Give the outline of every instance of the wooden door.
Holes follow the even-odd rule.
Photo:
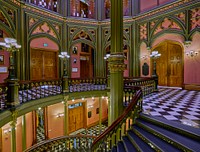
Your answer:
[[[43,51],[44,59],[44,79],[53,79],[57,77],[56,74],[57,74],[56,70],[57,72],[56,65],[56,58],[57,60],[56,55],[56,53],[54,52],[49,52],[45,51],[44,53]]]
[[[31,58],[30,63],[31,69],[30,67],[31,72],[30,70],[31,74],[31,80],[38,80],[43,79],[43,52],[41,51],[31,51]]]
[[[30,79],[33,80],[51,79],[56,79],[57,77],[57,59],[58,59],[57,55],[57,51],[50,51],[46,50],[34,49],[32,47],[31,51],[30,68]]]
[[[183,71],[182,62],[182,51],[180,46],[175,44],[168,43],[168,51],[169,49],[168,57],[169,55],[168,62],[168,86],[177,87],[182,87],[183,76],[182,71]]]
[[[84,110],[83,106],[81,106],[71,109],[69,109],[69,133],[73,132],[84,127],[84,118],[83,120],[84,116],[83,118],[84,114]]]
[[[90,77],[90,60],[89,56],[81,56],[80,61],[80,77],[82,78],[86,78]]]
[[[161,52],[161,57],[156,61],[157,63],[157,68],[156,66],[158,76],[159,78],[158,84],[161,86],[180,87],[182,86],[183,80],[183,68],[182,53],[182,49],[180,45],[170,42],[167,41],[162,43],[153,50],[157,50],[160,54]]]
[[[155,61],[157,62],[156,66],[157,72],[158,77],[159,75],[158,84],[162,86],[166,86],[167,84],[168,77],[167,76],[167,63],[166,61],[168,60],[168,56],[167,55],[165,56],[166,55],[162,55],[167,53],[167,43],[164,43],[160,45],[155,49],[161,54],[160,58],[159,58]]]

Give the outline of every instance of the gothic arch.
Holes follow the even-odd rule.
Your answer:
[[[48,35],[51,37],[54,37],[58,41],[60,40],[60,36],[58,32],[56,30],[54,26],[50,23],[46,21],[40,21],[36,23],[30,28],[29,33],[29,37],[32,37],[34,35],[39,35],[43,34]],[[49,27],[49,30],[43,29],[42,30],[42,26],[46,26],[45,25]],[[37,29],[40,30],[38,33],[32,33],[37,30]],[[54,33],[55,35],[52,34]]]
[[[150,38],[148,39],[151,39],[160,35],[167,32],[170,33],[178,33],[183,35],[187,32],[186,31],[184,24],[178,19],[174,17],[169,16],[165,16],[158,20],[150,32]],[[165,28],[164,26],[161,26],[161,31],[159,31],[156,33],[155,34],[157,27],[158,29],[160,25],[164,22],[165,22],[166,18],[167,19],[172,22],[170,23],[172,24],[167,24],[169,25]],[[173,26],[173,22],[174,23],[181,29],[177,30],[173,28],[170,27]]]

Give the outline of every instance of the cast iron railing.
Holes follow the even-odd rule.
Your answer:
[[[55,138],[41,142],[35,145],[24,151],[25,152],[48,152],[65,151],[77,151],[77,150],[81,151],[85,151],[89,152],[90,149],[93,142],[95,138],[95,136],[81,135],[76,135],[74,136],[63,136]]]
[[[113,122],[110,127],[109,127],[99,136],[95,139],[92,145],[92,151],[109,151],[113,148],[112,147],[116,145],[118,141],[122,140],[122,137],[127,134],[127,132],[131,127],[131,125],[135,123],[135,119],[137,118],[138,114],[142,109],[142,89],[141,91],[140,87],[132,87],[132,90],[136,90],[136,91],[133,95],[130,103],[124,111],[122,115]]]
[[[81,78],[69,78],[62,80],[63,79],[36,81],[20,81],[19,84],[19,100],[21,104],[29,101],[43,98],[51,96],[58,95],[63,93],[65,89],[68,90],[64,92],[71,93],[76,92],[95,91],[99,91],[106,90],[108,87],[107,79],[105,78],[89,78],[85,79]],[[144,96],[149,94],[155,91],[155,82],[153,78],[124,78],[124,86],[140,86],[143,92]],[[1,83],[0,86],[0,111],[5,110],[6,110],[6,103],[7,91],[8,87],[6,83]],[[127,98],[125,99],[124,100],[124,105],[128,105]],[[67,83],[67,88],[63,88],[63,83]],[[127,93],[131,93],[132,92],[126,91],[123,92],[127,92],[124,95],[125,98]]]

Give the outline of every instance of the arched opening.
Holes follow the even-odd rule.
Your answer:
[[[152,49],[157,51],[162,55],[157,59],[156,60],[157,64],[156,66],[158,77],[158,85],[163,86],[178,87],[182,87],[183,83],[183,50],[180,44],[176,42],[165,40],[155,47]]]
[[[30,80],[41,80],[54,79],[58,78],[58,51],[59,49],[56,43],[49,39],[44,37],[40,38],[37,38],[32,40],[30,44]]]
[[[71,58],[70,56],[71,62],[71,77],[74,78],[90,78],[94,77],[94,48],[89,45],[85,43],[77,43],[71,47]]]

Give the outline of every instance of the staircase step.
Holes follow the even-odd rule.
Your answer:
[[[119,141],[117,144],[117,152],[126,152],[124,145],[122,141]]]
[[[176,152],[180,151],[180,150],[176,148],[172,145],[168,143],[160,138],[159,138],[152,134],[148,132],[142,128],[135,125],[133,127],[139,132],[141,132],[139,133],[143,135],[142,136],[146,138],[146,139],[150,141],[160,149],[163,151],[169,151]]]
[[[127,152],[137,152],[137,150],[134,146],[132,142],[131,142],[127,136],[122,137],[123,139],[123,143],[125,147],[126,151]]]
[[[113,146],[111,152],[117,152],[117,146]]]
[[[148,143],[143,142],[143,140],[136,135],[132,130],[129,130],[128,133],[128,135],[131,139],[132,140],[135,142],[140,150],[137,151],[151,152],[155,152],[154,151],[150,146],[151,145],[146,144]]]
[[[157,125],[158,126],[162,126],[163,128],[167,128],[168,130],[172,130],[179,133],[180,134],[187,136],[198,141],[200,141],[200,130],[199,128],[195,128],[190,126],[184,125],[180,123],[173,121],[171,121],[161,117],[155,117],[141,113],[140,112],[139,119],[140,119],[150,122]]]
[[[154,132],[154,135],[161,136],[165,136],[166,140],[171,140],[170,143],[175,145],[179,147],[180,149],[182,146],[183,150],[194,151],[199,151],[200,147],[200,142],[197,141],[191,138],[189,138],[179,134],[179,133],[168,130],[164,128],[161,127],[163,126],[158,126],[151,123],[143,120],[137,119],[136,121],[136,125],[138,125],[138,126],[148,130],[148,128],[151,129],[152,132]]]

